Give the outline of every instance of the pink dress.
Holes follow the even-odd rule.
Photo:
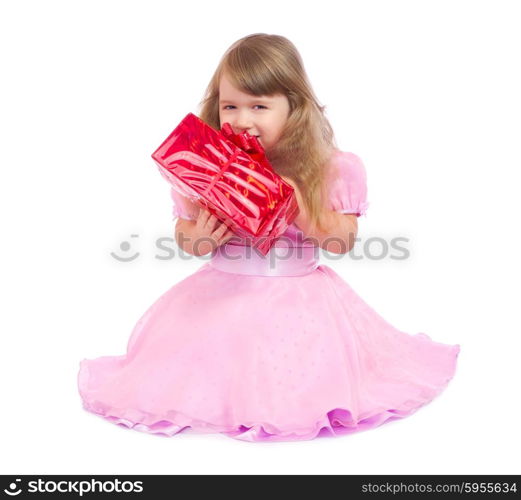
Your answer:
[[[304,245],[296,226],[292,224],[265,258],[234,240],[222,246],[194,273],[170,288],[149,307],[136,324],[129,339],[126,354],[81,360],[78,384],[84,408],[114,423],[140,431],[171,436],[186,429],[199,433],[220,433],[244,441],[278,441],[307,440],[326,435],[334,436],[374,428],[388,421],[409,416],[442,392],[454,375],[460,346],[435,342],[424,333],[408,334],[393,327],[356,294],[354,290],[328,266],[319,264],[318,247]],[[332,159],[338,176],[329,182],[330,207],[337,212],[364,215],[368,206],[365,166],[355,154],[338,151]],[[175,217],[194,218],[185,207],[181,196],[172,190]]]

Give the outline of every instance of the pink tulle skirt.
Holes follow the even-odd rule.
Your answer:
[[[216,269],[207,263],[196,272],[170,288],[139,319],[131,334],[125,355],[82,360],[77,378],[84,409],[114,423],[145,432],[172,436],[186,429],[203,433],[220,433],[246,441],[276,441],[307,440],[326,435],[333,436],[373,428],[391,420],[408,416],[437,396],[454,376],[460,346],[437,343],[424,333],[408,334],[393,327],[359,297],[351,287],[328,266],[322,265],[304,276],[259,276],[229,273]]]

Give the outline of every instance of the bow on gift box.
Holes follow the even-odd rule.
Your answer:
[[[223,136],[249,155],[253,160],[263,165],[273,171],[273,169],[265,154],[265,150],[256,137],[251,135],[246,131],[239,134],[234,133],[230,124],[228,123],[223,123],[220,131]]]
[[[262,146],[258,141],[257,137],[251,135],[246,131],[240,134],[235,134],[232,129],[231,125],[228,123],[224,123],[221,128],[221,132],[225,138],[229,140],[233,143],[251,156],[256,160],[253,155],[265,158],[265,154]]]

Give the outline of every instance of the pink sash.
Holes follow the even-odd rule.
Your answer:
[[[262,276],[301,276],[311,273],[319,266],[318,247],[311,246],[299,247],[272,247],[265,257],[251,246],[225,244],[217,248],[213,253],[208,265],[221,271],[238,274]]]

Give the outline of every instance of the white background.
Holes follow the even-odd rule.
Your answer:
[[[0,358],[1,474],[183,474],[281,474],[520,473],[513,451],[520,446],[519,406],[519,267],[520,73],[519,1],[274,1],[254,2],[94,1],[2,2],[0,9],[1,85],[0,103],[2,252],[1,258],[2,316]],[[130,331],[143,312],[166,290],[198,269],[207,259],[156,258],[169,255],[154,246],[158,237],[172,238],[174,229],[168,185],[149,156],[188,112],[198,113],[198,104],[223,52],[236,40],[255,31],[286,36],[299,48],[318,99],[325,105],[341,149],[359,154],[367,168],[370,206],[367,216],[359,219],[358,261],[349,255],[333,262],[321,257],[388,321],[409,333],[424,332],[437,341],[461,346],[456,375],[443,394],[413,415],[369,431],[332,439],[275,443],[247,443],[219,435],[179,434],[169,439],[121,428],[83,410],[75,382],[80,359],[124,354]],[[378,260],[379,243],[364,253],[363,244],[372,238],[390,240],[407,237],[408,259],[392,259],[402,253],[390,249]],[[127,240],[140,257],[123,264],[109,255]]]

